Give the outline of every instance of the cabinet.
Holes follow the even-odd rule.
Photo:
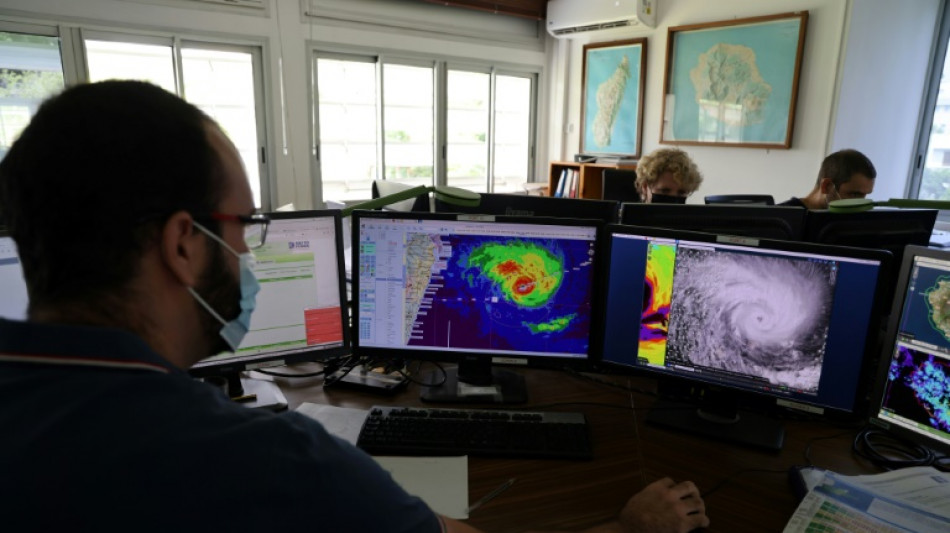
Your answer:
[[[550,163],[549,170],[547,196],[553,196],[558,184],[565,169],[578,171],[578,198],[603,199],[603,174],[606,169],[623,169],[636,170],[636,164],[581,163],[555,161]]]

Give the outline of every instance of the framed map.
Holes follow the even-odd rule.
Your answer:
[[[636,158],[640,156],[644,82],[643,75],[646,57],[646,38],[611,42],[586,44],[583,48],[583,83],[581,113],[581,152],[590,155],[610,155]]]
[[[661,143],[672,144],[733,146],[771,148],[790,148],[808,15],[807,11],[668,28]]]

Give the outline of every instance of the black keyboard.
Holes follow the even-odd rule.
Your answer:
[[[533,458],[592,459],[592,450],[586,418],[583,414],[570,412],[532,412],[509,410],[417,408],[374,406],[370,411],[358,437],[357,446],[374,455],[460,455]]]

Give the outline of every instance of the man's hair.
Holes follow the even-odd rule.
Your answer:
[[[173,213],[181,210],[206,215],[220,202],[224,180],[220,160],[206,135],[213,122],[196,107],[152,84],[133,81],[109,81],[72,87],[45,102],[0,164],[0,210],[18,247],[30,298],[30,310],[65,302],[81,302],[105,296],[117,296],[137,272],[142,253],[154,243],[162,223]]]
[[[690,193],[698,189],[702,182],[702,176],[697,166],[685,151],[675,148],[660,148],[642,157],[638,162],[636,171],[637,173],[636,184],[639,188],[644,185],[651,187],[659,180],[661,175],[666,172],[671,172],[674,180]]]
[[[823,178],[830,178],[836,189],[849,181],[854,174],[861,174],[872,180],[876,178],[876,171],[871,161],[862,153],[853,149],[845,149],[830,154],[823,160],[816,183],[820,184]]]

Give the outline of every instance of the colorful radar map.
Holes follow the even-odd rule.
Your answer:
[[[411,235],[407,242],[423,247],[417,252],[410,250],[409,257],[424,257],[430,260],[408,264],[407,280],[418,280],[407,285],[407,310],[415,315],[407,324],[409,345],[446,347],[460,349],[486,349],[585,355],[588,350],[593,273],[590,241],[568,239],[502,238],[467,235],[417,235]]]

